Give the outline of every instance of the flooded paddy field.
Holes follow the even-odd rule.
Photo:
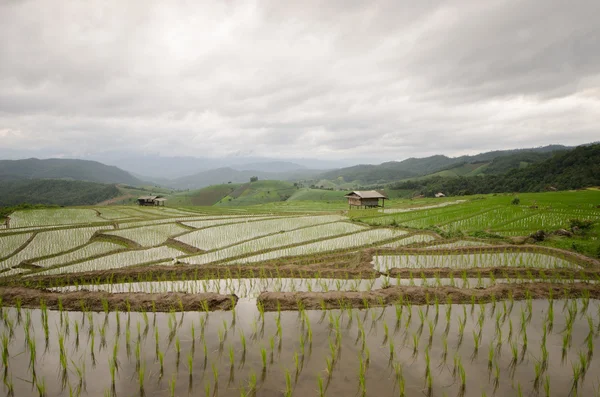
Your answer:
[[[595,259],[575,253],[531,244],[514,245],[505,240],[462,237],[442,238],[443,233],[395,225],[427,225],[428,219],[452,220],[447,229],[482,223],[482,208],[471,218],[463,201],[450,204],[380,213],[370,222],[355,222],[340,213],[202,213],[190,210],[129,208],[50,210],[16,213],[14,226],[0,232],[0,335],[2,359],[0,392],[10,396],[440,396],[592,396],[600,391],[600,264]],[[493,211],[500,226],[527,209],[509,207]]]
[[[364,309],[306,310],[265,312],[250,299],[240,300],[234,310],[211,312],[72,312],[43,309],[3,308],[0,326],[3,358],[3,392],[15,395],[137,395],[154,396],[219,395],[223,396],[270,395],[457,395],[473,396],[490,395],[594,395],[600,371],[598,343],[600,303],[597,299],[567,299],[506,301],[483,304],[456,304],[437,302],[427,305],[412,305],[406,301],[389,306]]]

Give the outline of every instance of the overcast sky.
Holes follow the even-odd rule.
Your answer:
[[[237,155],[342,159],[354,158],[375,163],[434,154],[460,155],[505,148],[531,147],[557,143],[573,145],[600,140],[600,0],[354,1],[350,0],[304,1],[188,1],[0,0],[0,149],[77,157],[115,150],[168,155],[214,156]]]

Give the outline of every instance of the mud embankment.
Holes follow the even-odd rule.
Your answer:
[[[235,307],[237,300],[236,295],[227,295],[212,293],[189,294],[183,293],[121,293],[117,294],[105,292],[78,291],[70,292],[57,292],[17,287],[0,288],[0,294],[3,306],[19,306],[25,308],[39,308],[45,305],[49,309],[55,310],[60,309],[70,311],[126,311],[167,312],[172,310],[177,311],[201,311],[230,310]]]
[[[262,292],[256,300],[264,307],[265,311],[287,310],[310,309],[335,309],[348,307],[363,308],[396,304],[434,304],[437,300],[438,304],[453,303],[484,303],[503,300],[547,299],[551,296],[556,299],[573,298],[585,296],[596,299],[600,299],[600,285],[583,283],[557,284],[539,282],[541,283],[499,284],[486,288],[478,289],[474,288],[468,289],[449,287],[433,287],[395,286],[383,289],[361,292],[340,292],[336,291],[326,292]]]

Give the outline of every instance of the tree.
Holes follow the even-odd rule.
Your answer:
[[[252,176],[250,179],[251,184],[253,182],[254,182],[258,181],[258,177],[256,176]]]

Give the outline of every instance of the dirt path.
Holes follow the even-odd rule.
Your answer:
[[[111,199],[106,200],[96,204],[94,205],[100,206],[104,206],[109,205],[122,201],[126,200],[130,198],[133,198],[134,196],[130,194],[126,194],[128,195],[119,196]]]

